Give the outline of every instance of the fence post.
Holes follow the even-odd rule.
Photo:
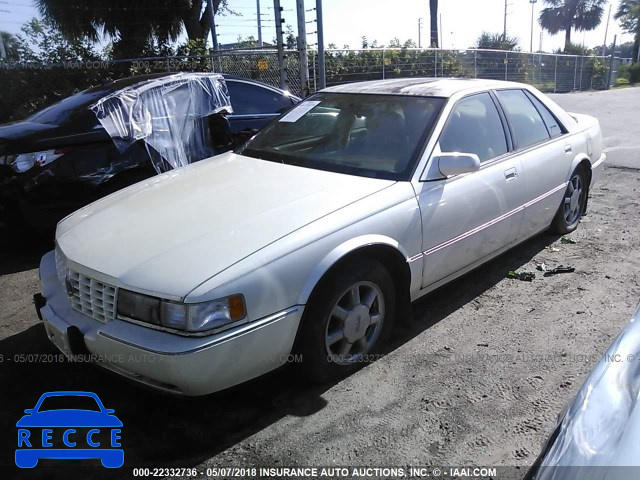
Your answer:
[[[317,90],[316,70],[316,60],[318,57],[316,53],[317,52],[312,52],[312,56],[313,74],[313,91],[316,92]]]
[[[573,89],[575,92],[576,88],[576,83],[577,69],[578,57],[575,58],[574,75],[574,84]]]
[[[554,76],[554,93],[556,93],[557,89],[557,71],[558,59],[558,55],[555,55],[555,59]]]
[[[305,10],[304,0],[297,0],[296,4],[298,28],[298,33],[297,42],[299,62],[299,71],[302,94],[301,97],[306,97],[310,95],[308,60],[308,55],[306,35]]]
[[[580,79],[580,86],[579,88],[581,92],[582,90],[583,72],[584,60],[584,56],[585,55],[581,56],[581,62]]]
[[[437,77],[437,50],[434,50],[434,77]]]
[[[316,0],[317,35],[318,47],[317,57],[318,61],[318,72],[320,89],[324,89],[326,86],[326,70],[325,59],[324,36],[323,21],[322,0]],[[316,83],[313,88],[317,91]]]
[[[382,55],[382,78],[384,81],[385,77],[385,49],[383,46]]]
[[[505,68],[505,81],[509,80],[508,79],[508,52],[505,52],[505,58],[504,62]]]
[[[283,38],[282,35],[282,21],[280,7],[280,0],[274,0],[274,13],[276,28],[277,47],[278,53],[278,59],[280,83],[280,89],[287,89],[287,75],[285,66]]]
[[[477,78],[477,50],[474,50],[474,78]]]

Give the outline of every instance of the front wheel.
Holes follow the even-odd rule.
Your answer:
[[[305,375],[314,381],[322,383],[340,378],[353,372],[375,358],[376,354],[387,340],[394,322],[396,303],[396,293],[391,276],[383,265],[374,260],[363,260],[362,263],[353,263],[344,266],[325,279],[308,304],[302,326],[301,339],[301,350]]]
[[[572,174],[563,197],[562,202],[556,214],[552,223],[552,228],[556,233],[563,234],[570,233],[576,229],[584,212],[588,193],[587,176],[584,168],[580,165]]]

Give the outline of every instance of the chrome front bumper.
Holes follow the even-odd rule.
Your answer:
[[[40,284],[47,303],[39,309],[49,340],[68,357],[80,360],[78,354],[76,328],[80,333],[90,361],[134,380],[159,389],[187,395],[202,395],[221,390],[257,377],[286,363],[290,353],[303,312],[303,306],[294,306],[269,316],[224,332],[204,337],[187,337],[156,330],[117,319],[103,323],[80,313],[72,309],[67,294],[57,277],[54,252],[49,252],[42,259],[40,265]]]

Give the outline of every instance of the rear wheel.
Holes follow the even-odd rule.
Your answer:
[[[552,229],[559,234],[564,234],[572,232],[577,228],[585,208],[588,190],[587,177],[584,167],[578,166],[572,174],[563,197],[562,202],[556,214],[552,223]]]
[[[383,265],[374,260],[367,260],[360,263],[349,263],[325,279],[306,307],[305,317],[302,324],[301,345],[304,373],[315,382],[325,382],[340,378],[353,372],[375,358],[376,354],[388,339],[394,322],[396,303],[396,294],[392,278]]]

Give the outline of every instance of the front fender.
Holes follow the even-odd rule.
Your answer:
[[[349,254],[361,248],[376,245],[382,245],[391,247],[397,250],[402,254],[404,258],[408,259],[407,252],[399,242],[388,236],[376,234],[367,234],[350,239],[339,245],[325,255],[312,271],[305,283],[301,291],[297,300],[297,304],[306,304],[313,290],[320,280],[333,265]]]

